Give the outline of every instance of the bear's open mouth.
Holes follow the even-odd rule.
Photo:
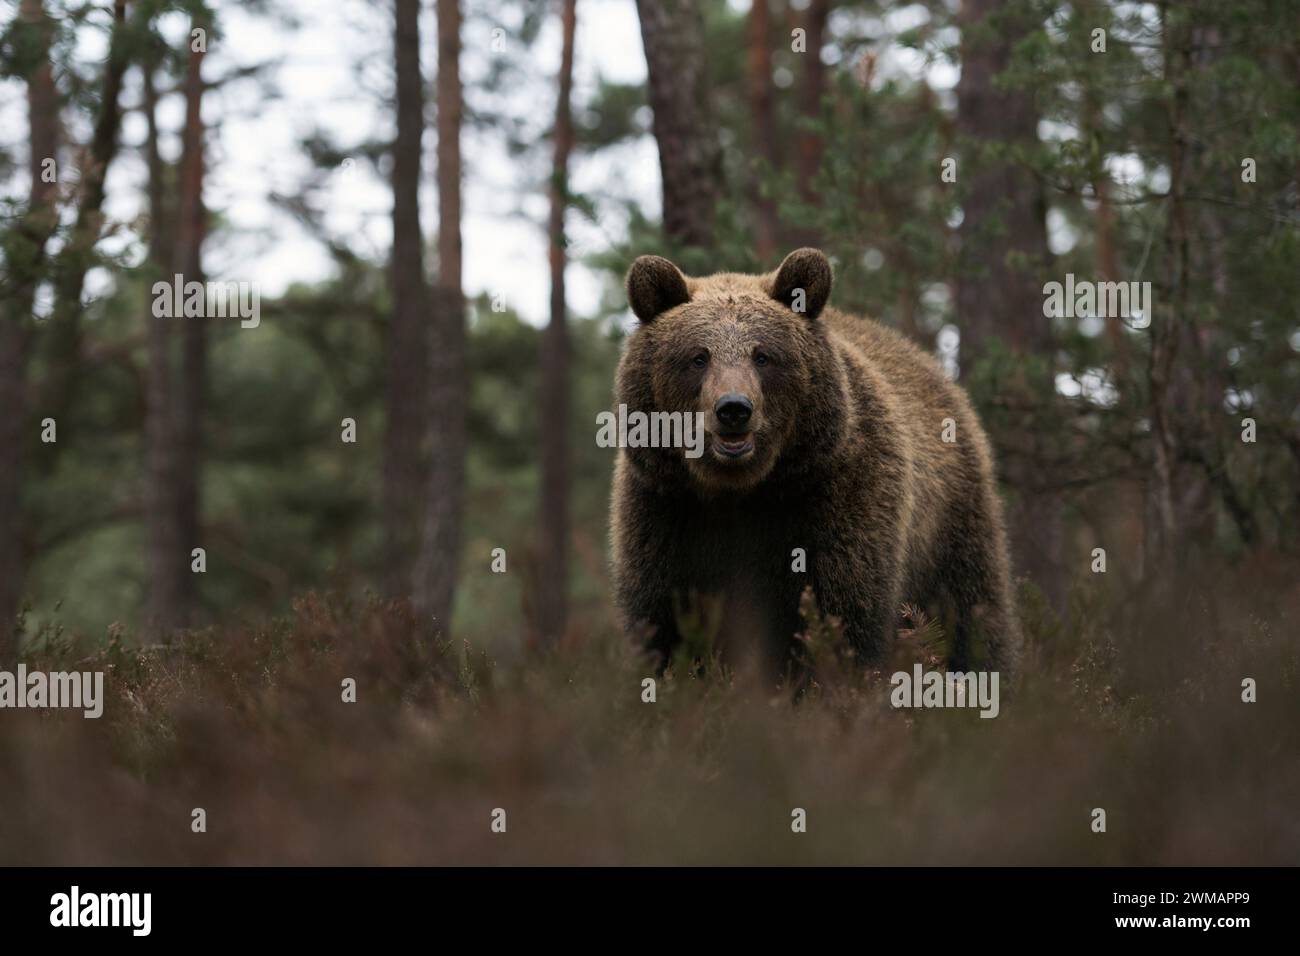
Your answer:
[[[738,435],[730,435],[714,434],[713,449],[720,455],[730,458],[739,458],[751,452],[754,447],[752,433],[748,432]]]

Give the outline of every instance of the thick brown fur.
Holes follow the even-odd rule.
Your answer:
[[[857,656],[868,664],[883,662],[891,646],[901,602],[936,605],[945,612],[951,641],[950,667],[1012,670],[1019,644],[1003,518],[988,441],[962,388],[948,380],[935,360],[893,330],[824,306],[831,289],[831,265],[816,249],[792,252],[776,273],[757,276],[724,273],[688,280],[667,260],[647,255],[636,260],[627,278],[628,297],[641,324],[630,337],[617,373],[616,400],[632,411],[702,412],[707,433],[704,456],[689,460],[681,447],[620,449],[612,494],[613,575],[617,600],[629,632],[651,634],[651,645],[665,661],[680,639],[679,616],[702,601],[714,602],[724,654],[758,652],[769,664],[786,662],[800,628],[799,597],[810,584],[822,611],[838,617]],[[716,443],[734,432],[720,421],[714,406],[723,395],[744,394],[754,405],[748,439],[754,447],[738,458]],[[796,571],[796,548],[806,554],[806,572]]]

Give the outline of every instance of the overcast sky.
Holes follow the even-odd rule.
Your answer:
[[[263,296],[275,296],[293,282],[324,280],[333,268],[324,246],[268,200],[273,193],[293,193],[312,169],[297,144],[317,128],[344,144],[392,137],[392,113],[380,103],[391,91],[392,4],[378,0],[276,0],[270,6],[281,15],[251,15],[233,0],[216,0],[223,36],[211,43],[204,67],[208,80],[226,76],[237,66],[271,63],[270,82],[244,81],[214,90],[205,101],[210,173],[205,188],[205,201],[226,223],[204,248],[209,278],[258,282]],[[465,169],[463,228],[466,293],[499,294],[530,322],[546,321],[549,285],[544,227],[549,150],[543,146],[533,157],[509,157],[500,133],[467,129],[462,141]],[[651,217],[659,216],[659,172],[655,142],[647,135],[631,143],[573,160],[572,188],[598,201],[595,224],[572,212],[568,225],[575,258],[625,236],[621,200],[632,199]],[[553,120],[560,46],[558,17],[552,15],[534,48],[493,51],[490,24],[470,15],[463,31],[462,73],[472,108],[492,56],[516,57],[529,78],[492,102],[543,136]],[[600,77],[624,83],[644,80],[645,66],[634,0],[580,0],[575,65],[575,103],[588,99]],[[364,159],[344,164],[331,176],[323,202],[328,230],[378,262],[385,259],[390,242],[391,190]],[[137,149],[146,131],[143,116],[130,111],[124,121],[122,150],[110,176],[107,213],[126,227],[103,243],[104,251],[142,257],[144,245],[128,225],[143,212],[145,169]],[[893,45],[885,48],[877,76],[900,72],[926,78],[947,99],[958,77],[955,68]],[[26,118],[22,83],[0,83],[0,127],[7,145],[25,143]],[[569,306],[578,315],[594,313],[606,278],[574,262],[568,272]],[[436,234],[435,134],[429,129],[424,139],[423,226],[428,237]],[[177,157],[184,102],[175,94],[164,99],[160,112],[165,156]],[[429,100],[437,63],[433,4],[426,2],[422,28],[422,63]],[[105,33],[82,29],[77,59],[97,72],[105,54]],[[895,7],[880,30],[885,33],[907,29],[926,17],[924,7]],[[185,41],[189,19],[176,14],[163,19],[162,30],[179,49]],[[139,102],[139,76],[131,70],[122,101],[129,107]],[[88,277],[87,296],[105,292],[106,271]],[[4,187],[7,195],[26,195],[24,176],[16,175]],[[73,127],[73,136],[84,143],[90,131]],[[739,11],[748,10],[749,0],[728,0]],[[100,22],[107,24],[110,4],[105,1]],[[6,19],[13,15],[13,0],[6,0]],[[501,15],[514,14],[517,4],[508,4]],[[489,10],[472,0],[465,7]]]
[[[300,30],[280,33],[266,29],[263,21],[226,9],[227,39],[236,63],[279,61],[275,76],[284,99],[267,104],[254,83],[226,98],[208,201],[228,215],[235,232],[248,234],[228,242],[222,267],[231,275],[260,281],[265,294],[275,294],[292,281],[324,278],[331,265],[319,244],[267,204],[269,191],[289,192],[308,166],[295,144],[307,131],[319,126],[344,143],[391,135],[391,113],[377,108],[376,96],[391,88],[391,16],[387,4],[352,0],[293,0],[288,6],[298,11]],[[466,292],[499,294],[531,322],[545,321],[549,290],[545,231],[546,195],[536,187],[550,159],[544,148],[531,164],[507,156],[501,136],[467,129],[462,141],[465,171],[463,231]],[[580,102],[593,90],[599,76],[623,82],[641,81],[645,71],[634,5],[630,0],[587,0],[580,4],[575,62],[575,99]],[[558,23],[552,18],[535,48],[492,52],[490,26],[470,18],[463,33],[462,71],[470,98],[490,56],[523,57],[534,82],[507,95],[506,108],[545,131],[553,120],[560,47]],[[327,223],[333,233],[356,238],[357,245],[382,258],[390,243],[391,190],[366,162],[351,162],[332,177]],[[575,190],[633,197],[657,214],[659,183],[655,143],[647,137],[633,145],[590,160],[576,159],[572,175]],[[580,315],[595,311],[601,280],[577,263],[568,276],[571,307]],[[433,236],[437,226],[433,130],[426,131],[422,212],[426,235]],[[436,34],[431,3],[422,24],[423,64],[430,101],[436,64]],[[579,216],[569,217],[578,250],[593,241],[605,244]],[[357,63],[372,64],[360,72],[366,89],[358,89]],[[621,235],[620,222],[601,223]]]
[[[216,2],[224,36],[209,45],[204,77],[218,79],[240,66],[272,62],[269,76],[278,97],[268,97],[266,84],[256,81],[234,83],[208,95],[204,108],[210,157],[204,200],[225,219],[225,227],[204,246],[209,278],[258,282],[263,296],[275,296],[293,282],[325,279],[333,268],[324,246],[268,200],[273,193],[293,193],[312,168],[297,144],[313,130],[322,129],[343,145],[392,136],[392,117],[378,99],[391,91],[391,5],[367,0],[277,0],[275,6],[297,21],[296,29],[281,25],[280,18],[248,14],[238,2]],[[464,280],[467,293],[504,294],[507,303],[535,324],[546,321],[549,286],[545,233],[547,148],[526,159],[508,157],[501,135],[467,129],[462,140],[465,175],[463,203]],[[616,198],[632,198],[657,217],[659,182],[656,147],[649,136],[591,158],[575,157],[571,177],[575,190],[604,197],[596,225],[571,214],[569,227],[576,252],[604,246],[625,233]],[[579,5],[575,63],[575,102],[588,98],[600,77],[625,83],[644,80],[645,66],[633,0],[584,0]],[[490,56],[519,57],[531,79],[496,102],[543,134],[553,121],[560,47],[559,23],[553,18],[534,47],[526,51],[507,43],[503,52],[493,52],[490,25],[470,17],[463,32],[462,72],[470,98]],[[329,230],[379,261],[386,257],[391,237],[391,190],[365,159],[343,164],[330,178],[323,205]],[[146,131],[142,115],[128,111],[123,124],[123,148],[111,172],[106,212],[124,227],[101,244],[105,252],[139,257],[144,249],[129,224],[144,211],[145,168],[137,149]],[[0,136],[22,156],[28,138],[23,84],[11,79],[0,85]],[[577,262],[568,273],[570,306],[577,315],[595,312],[603,279]],[[422,222],[427,237],[437,233],[435,135],[430,128],[424,137],[425,171],[422,186]],[[184,103],[179,95],[165,97],[160,108],[164,156],[177,158]],[[436,67],[436,32],[432,4],[427,4],[422,24],[422,64],[429,101]],[[88,69],[104,61],[105,34],[87,28],[79,34],[78,60]],[[179,48],[189,27],[187,17],[166,17],[162,30]],[[26,172],[22,168],[3,185],[6,197],[26,197]],[[139,102],[139,73],[130,71],[122,100],[128,108]],[[87,297],[105,292],[106,272],[88,276]],[[73,124],[70,135],[84,142],[90,131]],[[4,21],[14,16],[14,0],[4,0]]]

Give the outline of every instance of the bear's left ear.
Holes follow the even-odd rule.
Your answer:
[[[777,271],[770,290],[771,297],[811,320],[818,316],[828,300],[833,280],[831,265],[823,252],[812,248],[802,248],[792,252],[785,258]]]

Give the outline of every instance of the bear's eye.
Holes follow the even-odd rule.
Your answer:
[[[759,351],[754,354],[754,361],[757,366],[766,366],[770,360],[768,355],[763,352]]]
[[[691,361],[692,365],[697,368],[703,368],[707,366],[709,357],[707,352],[701,352],[694,356]]]

